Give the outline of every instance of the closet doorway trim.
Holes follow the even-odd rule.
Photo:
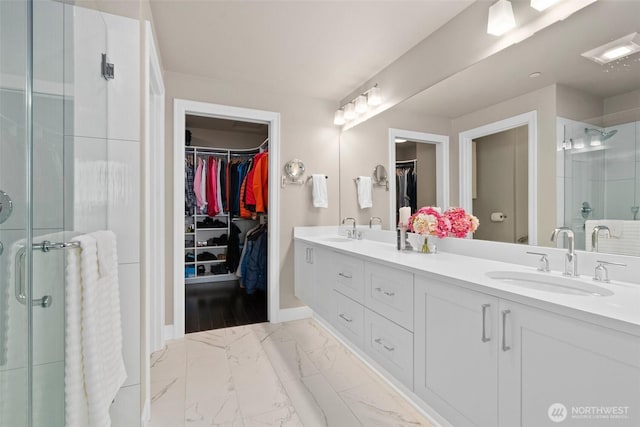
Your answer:
[[[396,200],[396,189],[394,184],[395,180],[396,160],[396,138],[402,138],[414,142],[432,144],[436,145],[436,197],[437,205],[443,210],[449,207],[450,199],[449,166],[449,135],[444,135],[427,133],[393,128],[389,128],[389,174],[393,173],[394,180],[391,185],[389,193],[390,201],[390,229],[394,230],[396,226],[394,223],[397,213]]]
[[[280,170],[279,160],[280,130],[280,113],[180,99],[174,99],[174,112],[173,189],[173,239],[174,243],[173,262],[173,334],[175,339],[184,337],[185,331],[184,229],[184,176],[186,115],[193,115],[223,119],[267,124],[269,128],[269,188],[268,201],[269,211],[268,232],[270,237],[268,243],[268,275],[267,292],[268,318],[271,323],[277,323],[279,319],[279,234],[279,189],[276,171]]]

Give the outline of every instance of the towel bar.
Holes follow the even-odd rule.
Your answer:
[[[71,242],[58,242],[56,243],[46,240],[40,243],[32,243],[32,250],[40,250],[43,252],[47,252],[51,250],[57,250],[71,248],[76,248],[80,247],[80,243],[75,241]]]

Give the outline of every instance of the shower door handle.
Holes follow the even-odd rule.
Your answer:
[[[15,274],[15,297],[21,304],[26,305],[27,301],[24,267],[25,263],[24,262],[26,255],[26,251],[24,247],[19,249],[16,255],[14,268]],[[31,300],[32,306],[39,306],[45,308],[51,307],[52,301],[52,296],[46,295],[41,298]]]

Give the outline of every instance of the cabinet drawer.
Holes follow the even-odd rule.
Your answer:
[[[413,391],[413,334],[399,326],[366,308],[365,310],[365,340],[364,348],[367,354],[369,355],[404,384]]]
[[[370,263],[366,263],[365,268],[365,306],[385,317],[397,323],[409,331],[413,331],[413,315],[414,279],[413,274],[404,271],[377,265]]]
[[[360,303],[363,303],[364,289],[364,261],[341,254],[332,253],[330,270],[332,278],[333,289],[337,290],[347,296]]]
[[[332,318],[332,323],[340,332],[344,334],[346,338],[360,347],[363,347],[364,335],[364,307],[360,304],[354,301],[338,292],[332,291],[334,303],[332,305],[333,309]]]

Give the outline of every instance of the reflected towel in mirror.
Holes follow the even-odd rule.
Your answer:
[[[328,208],[328,201],[327,180],[325,174],[312,174],[312,183],[313,187],[312,192],[313,202],[313,206],[317,208]]]
[[[356,181],[357,187],[358,202],[361,209],[370,208],[372,207],[372,181],[371,177],[359,176]]]

